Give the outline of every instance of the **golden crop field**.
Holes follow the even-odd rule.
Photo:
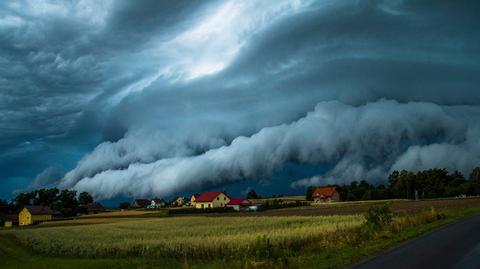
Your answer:
[[[88,225],[103,224],[114,223],[125,222],[138,221],[145,220],[145,218],[135,217],[99,217],[95,218],[91,217],[90,218],[80,217],[82,218],[64,220],[56,221],[51,221],[40,223],[39,226],[53,226],[76,225]]]
[[[315,241],[329,241],[329,234],[336,231],[360,226],[365,221],[362,215],[345,215],[343,216],[248,217],[182,217],[151,219],[138,221],[105,224],[27,229],[9,231],[24,244],[43,254],[89,257],[129,256],[161,256],[180,257],[186,255],[193,257],[212,257],[220,255],[229,255],[249,250],[260,238],[266,238],[271,246],[289,248],[309,243]]]

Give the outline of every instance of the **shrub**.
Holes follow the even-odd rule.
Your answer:
[[[367,227],[372,228],[370,229],[378,230],[383,228],[386,226],[391,224],[393,219],[393,214],[390,208],[387,204],[382,205],[374,206],[373,206],[369,208],[365,214],[366,223]]]

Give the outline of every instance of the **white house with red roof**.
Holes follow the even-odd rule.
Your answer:
[[[243,210],[247,210],[251,205],[252,207],[253,203],[246,199],[242,198],[231,198],[230,202],[227,205],[227,207],[231,207],[235,210],[238,211]]]

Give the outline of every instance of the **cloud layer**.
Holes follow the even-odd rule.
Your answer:
[[[314,110],[302,118],[292,123],[265,128],[249,137],[237,137],[231,143],[194,156],[184,156],[169,157],[165,155],[157,161],[147,163],[131,162],[125,169],[106,170],[91,177],[86,176],[93,170],[99,171],[99,162],[93,161],[88,157],[81,161],[78,167],[67,175],[65,179],[66,186],[82,191],[87,191],[102,199],[122,195],[126,196],[139,195],[167,195],[179,191],[201,189],[208,185],[216,185],[270,175],[287,162],[293,162],[313,164],[336,164],[323,177],[299,181],[295,185],[339,183],[365,178],[371,180],[384,181],[390,169],[418,169],[443,165],[448,168],[466,171],[480,162],[479,142],[477,138],[480,134],[480,126],[478,120],[480,109],[469,107],[451,107],[435,105],[430,103],[415,103],[401,104],[394,101],[382,100],[357,107],[346,105],[335,101],[319,103]],[[105,167],[114,167],[116,159],[101,146],[92,155]],[[122,147],[128,148],[126,140],[121,140]],[[115,156],[120,159],[125,156],[115,151]],[[471,117],[465,117],[464,112],[472,113]],[[163,149],[162,143],[158,142],[158,148]]]

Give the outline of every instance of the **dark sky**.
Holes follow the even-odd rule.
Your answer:
[[[259,188],[264,194],[301,192],[310,184],[342,183],[364,179],[374,183],[383,183],[391,171],[397,169],[419,170],[434,167],[457,169],[466,174],[480,162],[480,2],[440,0],[342,1],[334,0],[302,1],[110,1],[82,0],[78,1],[1,1],[0,6],[0,197],[9,198],[17,192],[34,188],[56,186],[91,192],[97,198],[166,196],[209,189],[227,188],[235,193],[243,193],[249,188]]]

